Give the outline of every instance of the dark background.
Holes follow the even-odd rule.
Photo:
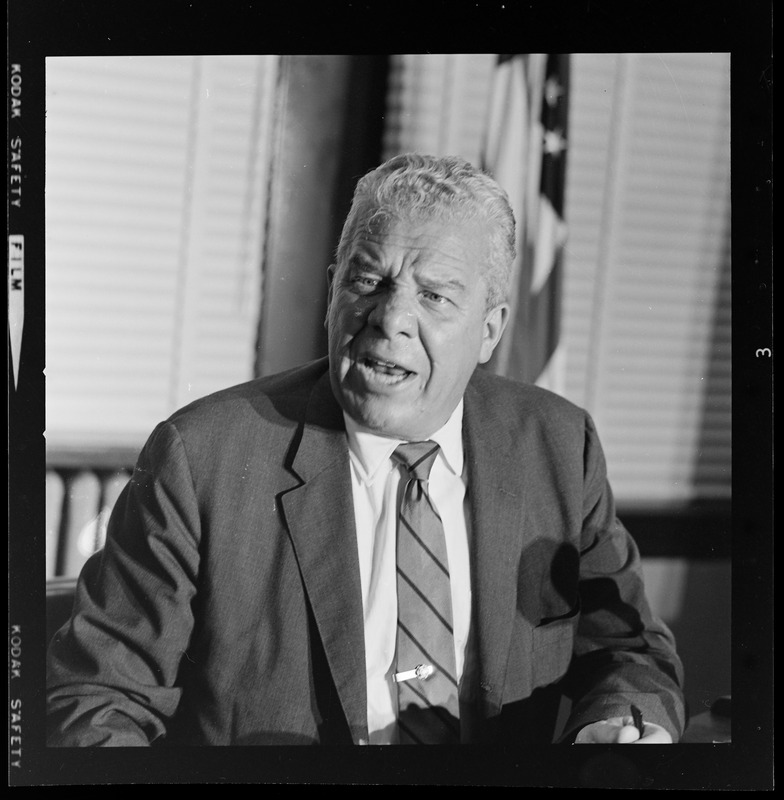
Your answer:
[[[547,786],[620,786],[644,788],[769,788],[772,784],[771,738],[772,730],[772,365],[747,356],[771,342],[770,246],[770,3],[572,3],[450,3],[386,4],[374,3],[287,4],[174,2],[165,4],[14,0],[8,3],[9,61],[24,63],[24,211],[9,217],[10,230],[19,225],[26,235],[25,336],[19,389],[9,389],[9,620],[23,624],[23,683],[10,685],[10,699],[21,701],[23,742],[20,768],[9,767],[10,785],[78,785],[84,783],[390,783]],[[331,247],[347,208],[354,179],[380,159],[378,114],[357,118],[340,98],[341,91],[364,95],[370,108],[382,108],[386,57],[375,52],[545,52],[683,50],[732,52],[733,122],[733,351],[733,380],[738,399],[734,429],[732,543],[706,520],[696,539],[679,536],[676,519],[667,538],[648,536],[645,519],[627,520],[646,555],[687,549],[707,558],[718,543],[733,556],[733,745],[635,751],[623,756],[548,749],[533,754],[467,752],[409,756],[367,748],[344,754],[322,749],[208,752],[58,752],[42,748],[43,602],[40,583],[30,577],[43,574],[44,397],[42,369],[45,296],[34,265],[43,265],[43,221],[44,61],[45,55],[256,52],[357,52],[343,63],[343,87],[331,101],[345,113],[334,115],[334,133],[344,144],[309,155],[322,168],[322,197],[301,193],[298,202],[325,202],[329,208],[318,236]],[[275,370],[274,330],[279,332],[288,320],[275,317],[275,294],[268,293],[269,347],[260,351],[260,372]],[[304,92],[289,98],[294,107],[320,101]],[[324,348],[316,332],[309,347]],[[500,46],[514,36],[515,46]]]

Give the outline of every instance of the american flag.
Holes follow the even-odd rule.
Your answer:
[[[499,56],[493,79],[493,88],[482,165],[508,192],[517,223],[517,254],[510,297],[511,312],[508,328],[487,367],[496,373],[563,392],[563,348],[560,341],[563,248],[566,236],[563,205],[566,168],[569,56],[562,54],[513,54]]]

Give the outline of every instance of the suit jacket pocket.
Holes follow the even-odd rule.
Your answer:
[[[578,617],[578,611],[574,610],[571,614],[541,624],[532,630],[532,676],[534,688],[550,684],[560,679],[567,672],[572,657],[573,651],[574,634]]]

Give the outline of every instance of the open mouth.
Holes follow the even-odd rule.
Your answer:
[[[379,381],[385,384],[392,385],[404,381],[414,373],[393,362],[368,356],[364,356],[355,362],[357,367],[364,376],[369,379],[375,381]]]

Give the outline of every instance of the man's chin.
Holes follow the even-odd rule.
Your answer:
[[[372,401],[347,402],[344,409],[354,422],[363,429],[376,435],[405,440],[414,440],[421,437],[421,431],[422,421],[421,417],[412,418],[413,403],[399,403],[379,402],[376,398]]]

